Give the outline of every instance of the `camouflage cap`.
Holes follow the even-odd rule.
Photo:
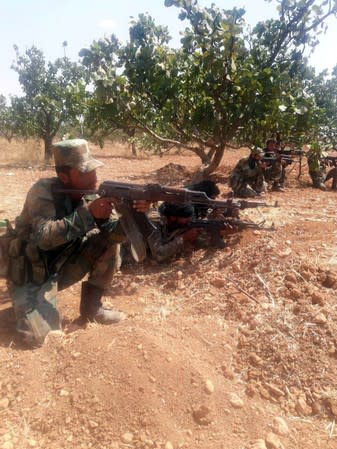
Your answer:
[[[105,164],[93,158],[90,152],[87,140],[81,139],[71,139],[58,142],[53,145],[53,151],[55,163],[55,167],[67,166],[78,169],[80,172],[85,173],[89,172]]]

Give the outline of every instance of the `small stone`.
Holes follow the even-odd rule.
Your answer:
[[[69,392],[67,390],[61,389],[59,395],[63,397],[69,396]]]
[[[300,414],[306,416],[308,416],[312,414],[312,410],[311,408],[307,403],[304,398],[299,398],[295,405],[295,410]]]
[[[230,398],[230,404],[235,408],[242,408],[244,407],[244,403],[242,399],[237,396],[236,394],[232,394]]]
[[[283,258],[290,256],[292,253],[292,249],[288,247],[289,248],[287,248],[284,250],[280,252],[279,251],[279,256]]]
[[[276,397],[280,397],[285,395],[283,391],[273,384],[266,384],[266,386],[271,394]]]
[[[205,386],[205,390],[207,394],[212,394],[214,391],[214,387],[213,383],[209,380],[206,380]]]
[[[289,429],[287,424],[283,418],[279,417],[275,417],[273,421],[273,425],[272,425],[274,432],[278,435],[284,436],[289,434]]]
[[[121,438],[124,443],[129,444],[132,442],[134,437],[132,433],[131,432],[127,432],[123,434]]]
[[[209,415],[211,411],[208,407],[204,405],[200,405],[198,408],[193,410],[192,414],[194,421],[198,424],[203,425],[207,425],[211,423],[211,420],[209,416],[207,415]]]
[[[325,299],[323,295],[321,293],[317,292],[313,292],[311,296],[312,305],[313,304],[324,305],[325,301]]]
[[[284,447],[276,435],[272,433],[269,433],[266,438],[265,442],[266,442],[267,449],[284,449]]]
[[[261,356],[260,358],[257,354],[253,352],[254,353],[249,354],[249,360],[250,362],[253,366],[257,366],[261,365],[262,361]]]
[[[210,281],[211,285],[213,285],[215,287],[220,289],[224,287],[225,286],[225,282],[224,279],[218,278],[216,278]]]
[[[327,322],[327,318],[326,317],[323,313],[320,313],[314,317],[313,322],[317,324],[325,324]]]
[[[297,282],[297,277],[295,273],[287,273],[285,277],[285,280],[294,284],[298,283]]]
[[[174,449],[173,445],[169,440],[167,443],[166,441],[165,448],[166,449]]]
[[[258,439],[249,443],[249,445],[244,449],[267,449],[265,442],[263,439]]]
[[[98,427],[98,423],[92,420],[89,420],[89,426],[92,428],[96,428]]]

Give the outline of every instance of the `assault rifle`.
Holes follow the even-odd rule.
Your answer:
[[[286,161],[288,165],[289,164],[294,163],[292,162],[299,163],[300,161],[295,159],[291,156],[289,155],[285,155],[281,153],[279,155],[275,156],[265,156],[260,159],[260,161],[265,162],[282,161]]]
[[[264,230],[275,230],[274,225],[268,227],[264,227],[265,221],[260,222],[258,223],[240,220],[238,219],[230,219],[226,220],[193,220],[185,226],[187,229],[196,228],[205,229],[211,232],[228,231],[228,233],[240,231],[245,229]]]
[[[211,235],[213,245],[219,248],[223,248],[225,245],[223,238],[222,231],[225,231],[224,234],[232,234],[245,229],[264,230],[275,230],[274,224],[269,227],[264,227],[265,221],[259,223],[244,221],[237,219],[213,220],[200,220],[196,219],[188,223],[181,229],[181,234],[191,229],[203,229]]]
[[[175,188],[158,184],[148,184],[142,185],[112,181],[104,181],[99,186],[97,190],[79,190],[83,196],[97,194],[101,197],[112,197],[116,199],[114,203],[116,210],[120,216],[120,222],[123,229],[131,244],[132,253],[136,261],[142,261],[146,256],[146,247],[143,241],[143,236],[147,237],[154,229],[154,227],[145,214],[136,211],[132,206],[133,200],[146,200],[150,202],[154,202],[163,201],[175,204],[193,204],[204,205],[211,209],[220,209],[226,217],[236,215],[238,210],[247,208],[268,207],[276,207],[277,203],[270,205],[261,201],[253,201],[230,198],[226,200],[214,200],[210,198],[203,192],[193,191],[183,188]],[[57,192],[68,194],[80,192],[74,189],[57,189]]]

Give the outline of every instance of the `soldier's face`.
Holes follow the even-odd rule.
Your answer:
[[[192,219],[192,217],[184,217],[171,216],[167,217],[167,222],[170,229],[174,229],[181,228],[185,227]]]
[[[78,169],[72,168],[66,176],[67,178],[61,181],[69,188],[79,190],[95,190],[97,182],[97,178],[96,169],[86,173],[81,173]]]

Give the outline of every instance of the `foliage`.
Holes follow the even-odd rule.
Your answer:
[[[11,141],[13,134],[15,118],[12,108],[9,106],[7,104],[6,98],[2,95],[0,95],[0,136],[5,138],[9,141]]]
[[[188,23],[181,40],[181,47],[177,49],[169,48],[169,33],[165,27],[157,26],[150,16],[141,14],[131,26],[129,42],[123,47],[114,36],[93,43],[90,49],[81,50],[84,64],[92,74],[96,89],[93,104],[95,118],[94,123],[106,131],[115,127],[137,128],[162,145],[182,145],[198,154],[203,162],[205,175],[215,169],[220,162],[226,145],[239,145],[262,144],[271,132],[279,131],[283,136],[295,135],[301,140],[314,127],[319,112],[312,86],[315,81],[315,74],[307,65],[305,55],[318,44],[318,32],[324,30],[326,17],[336,13],[336,2],[309,0],[278,0],[279,18],[258,23],[251,33],[247,30],[244,19],[244,9],[221,10],[214,5],[202,9],[195,0],[166,0],[164,5],[180,7],[179,18]]]
[[[15,118],[14,129],[15,134],[24,137],[37,137],[43,139],[45,146],[45,155],[47,160],[50,156],[52,142],[56,135],[70,127],[79,125],[85,109],[86,91],[86,82],[84,69],[79,64],[72,62],[66,57],[57,59],[54,63],[50,62],[46,63],[43,53],[34,46],[27,50],[21,55],[15,45],[16,55],[16,60],[12,67],[19,75],[19,80],[23,93],[23,97],[12,97],[11,106]]]

